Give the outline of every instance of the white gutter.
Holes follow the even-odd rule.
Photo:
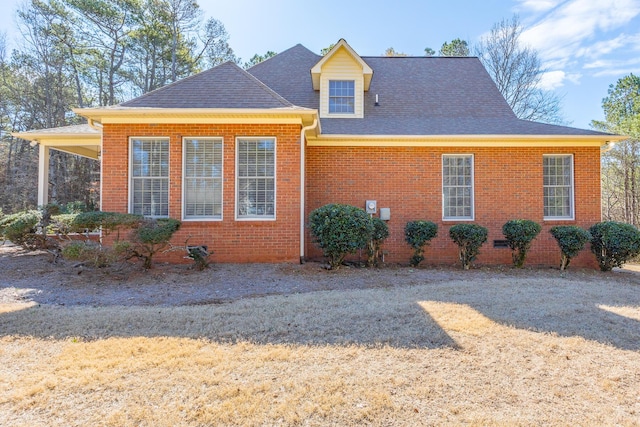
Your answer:
[[[300,140],[300,264],[304,263],[305,249],[305,195],[306,191],[305,186],[305,135],[306,131],[316,128],[318,121],[316,116],[312,124],[301,129]]]

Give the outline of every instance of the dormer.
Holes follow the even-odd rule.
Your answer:
[[[311,69],[313,88],[320,91],[320,98],[319,113],[321,118],[364,118],[364,92],[369,90],[370,83],[374,72],[365,61],[352,49],[344,39],[340,39],[338,43]]]

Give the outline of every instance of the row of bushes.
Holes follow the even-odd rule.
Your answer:
[[[377,218],[371,217],[361,209],[350,205],[330,204],[314,210],[310,216],[310,228],[316,242],[324,252],[332,269],[339,268],[347,255],[361,249],[368,249],[368,266],[377,265],[382,243],[390,234],[385,223]],[[602,271],[608,271],[623,264],[640,253],[640,231],[631,225],[617,222],[608,221],[595,224],[588,231],[576,226],[554,226],[549,231],[557,241],[561,254],[560,270],[566,269],[572,260],[585,246],[587,242],[591,242],[591,250],[595,255]],[[541,225],[529,219],[511,220],[504,224],[502,231],[511,250],[513,265],[519,268],[523,266],[532,243],[541,231]],[[453,225],[449,230],[449,236],[459,248],[459,258],[464,269],[469,269],[488,237],[488,229],[479,225],[466,223]],[[424,249],[432,239],[437,236],[437,226],[434,222],[420,220],[408,222],[405,227],[405,240],[414,251],[409,263],[414,267],[424,260]]]
[[[181,222],[172,218],[155,219],[145,218],[139,215],[96,211],[71,214],[60,214],[57,205],[48,205],[40,209],[21,212],[0,218],[0,237],[22,246],[27,250],[47,249],[68,259],[75,260],[97,267],[104,267],[121,260],[139,259],[146,270],[152,267],[154,256],[167,248],[173,235],[181,227]],[[85,233],[101,230],[104,237],[115,233],[113,246],[106,247],[87,238],[86,241],[65,241],[64,237],[71,233]],[[209,252],[199,247],[195,248],[188,247],[185,242],[184,248],[199,270],[208,266]],[[58,239],[49,237],[52,234],[58,235]]]
[[[173,219],[149,219],[138,215],[95,211],[76,214],[61,214],[57,205],[48,205],[39,210],[31,210],[0,217],[0,236],[28,249],[51,249],[70,259],[76,259],[97,266],[105,266],[119,259],[139,258],[145,269],[151,268],[154,256],[169,245],[172,236],[180,227],[180,221]],[[328,259],[331,268],[338,269],[347,255],[366,248],[368,266],[377,266],[382,258],[381,244],[390,235],[386,223],[378,218],[369,216],[364,210],[350,205],[330,204],[314,210],[310,216],[310,229],[316,241]],[[640,253],[640,231],[629,224],[608,221],[595,224],[587,231],[575,226],[555,226],[549,230],[558,243],[561,253],[561,270],[567,268],[572,260],[589,241],[602,271],[608,271],[623,264]],[[459,248],[459,257],[464,269],[469,269],[488,237],[488,230],[480,225],[464,223],[451,226],[449,236]],[[541,231],[541,225],[529,220],[511,220],[504,224],[502,231],[512,251],[513,264],[522,268],[532,242]],[[424,248],[438,234],[437,225],[429,221],[410,221],[405,226],[405,241],[415,250],[409,262],[415,267],[424,260]],[[115,243],[110,249],[89,241],[69,243],[60,248],[60,240],[48,238],[49,233],[64,235],[74,232],[83,233],[100,229],[105,236],[116,232]],[[186,240],[184,248],[199,270],[208,266],[209,251],[203,247],[189,247]]]

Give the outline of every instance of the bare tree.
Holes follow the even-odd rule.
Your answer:
[[[522,45],[520,38],[522,31],[522,27],[516,15],[510,20],[504,19],[493,26],[489,34],[481,39],[474,52],[480,59],[495,82],[499,90],[518,117],[522,119],[552,123],[562,123],[563,119],[561,115],[560,100],[557,95],[540,87],[542,77],[545,71],[542,67],[538,54],[534,49]]]
[[[196,61],[201,62],[201,58],[204,56],[207,66],[212,67],[228,61],[233,61],[240,64],[240,59],[236,57],[233,50],[228,43],[229,35],[221,21],[210,17],[206,22],[201,32],[200,39],[203,47],[200,54],[196,55]],[[272,52],[266,52],[264,59],[267,59],[269,54],[276,55]]]
[[[202,11],[196,0],[164,0],[158,3],[160,13],[164,14],[170,27],[171,35],[171,80],[176,81],[178,77],[178,57],[181,44],[195,43],[191,38],[194,33],[199,28],[202,18]]]

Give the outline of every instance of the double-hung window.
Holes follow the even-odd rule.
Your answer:
[[[276,138],[238,138],[236,142],[236,168],[237,172],[236,183],[236,218],[240,220],[270,220],[275,219],[276,211],[276,177],[275,173],[276,159]]]
[[[442,173],[443,209],[443,219],[448,220],[474,220],[474,193],[473,182],[474,178],[473,163],[473,155],[443,155],[442,159],[443,165]]]
[[[573,155],[543,155],[543,175],[544,219],[549,219],[570,220],[574,219],[574,192],[573,169]]]
[[[168,217],[169,213],[168,203],[169,197],[169,138],[130,138],[130,163],[131,167],[130,178],[130,212],[150,217]]]
[[[184,175],[183,206],[183,216],[184,220],[211,219],[222,219],[222,188],[223,166],[223,142],[221,138],[183,138]]]
[[[354,113],[355,109],[355,81],[351,80],[329,80],[329,113],[334,114],[341,114],[345,113],[350,114]]]

